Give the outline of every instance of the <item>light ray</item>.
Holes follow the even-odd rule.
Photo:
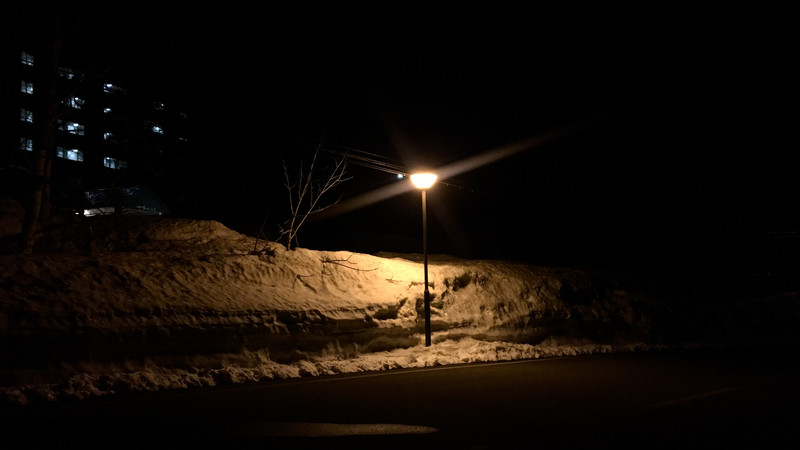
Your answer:
[[[566,127],[541,135],[528,138],[495,148],[479,154],[437,169],[435,171],[440,178],[444,179],[485,166],[541,145],[549,141],[564,135],[578,127]]]
[[[486,151],[482,153],[433,170],[442,180],[482,167],[523,152],[565,135],[576,131],[587,126],[589,122],[585,122],[580,124],[563,127],[547,133],[521,140]],[[334,205],[311,218],[315,222],[350,212],[416,189],[405,179],[392,184],[348,199]]]

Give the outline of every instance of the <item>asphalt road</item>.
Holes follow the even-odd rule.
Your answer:
[[[800,423],[800,371],[797,353],[769,353],[751,350],[718,352],[601,355],[500,363],[451,366],[226,386],[204,389],[114,396],[69,403],[2,407],[3,433],[11,448],[320,448],[401,448],[405,449],[556,448],[788,448],[796,441],[795,429]]]

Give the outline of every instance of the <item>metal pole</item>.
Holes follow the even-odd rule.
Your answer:
[[[426,190],[422,188],[422,211],[423,233],[423,247],[424,269],[424,303],[425,325],[425,345],[426,347],[431,345],[431,334],[430,311],[430,294],[428,286],[428,267],[427,244],[427,235]]]

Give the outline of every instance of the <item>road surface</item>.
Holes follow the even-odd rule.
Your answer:
[[[280,381],[156,393],[122,395],[61,404],[7,405],[1,409],[6,438],[16,442],[11,448],[280,448],[401,448],[405,449],[558,448],[706,448],[778,448],[786,439],[795,442],[794,430],[800,423],[800,377],[796,353],[724,352],[615,354],[484,364],[461,365]]]

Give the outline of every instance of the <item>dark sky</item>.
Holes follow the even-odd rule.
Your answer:
[[[202,133],[198,139],[197,189],[212,197],[206,213],[233,224],[277,219],[286,199],[280,191],[280,158],[304,155],[321,142],[325,149],[369,155],[410,169],[419,165],[441,167],[507,145],[568,128],[561,136],[496,162],[443,180],[429,194],[431,250],[478,258],[508,257],[528,262],[660,269],[686,263],[703,272],[713,266],[740,272],[749,262],[754,232],[798,229],[797,135],[800,62],[797,9],[792,5],[700,6],[670,2],[637,6],[604,2],[574,3],[558,7],[456,7],[446,10],[408,3],[350,10],[283,7],[259,8],[237,2],[211,8],[185,2],[149,9],[138,3],[101,13],[115,19],[117,35],[128,43],[126,57],[138,79],[150,79],[190,99]],[[419,194],[414,191],[310,225],[300,245],[370,251],[415,248],[421,235]],[[345,199],[397,182],[392,174],[350,164],[351,179],[339,191]]]

